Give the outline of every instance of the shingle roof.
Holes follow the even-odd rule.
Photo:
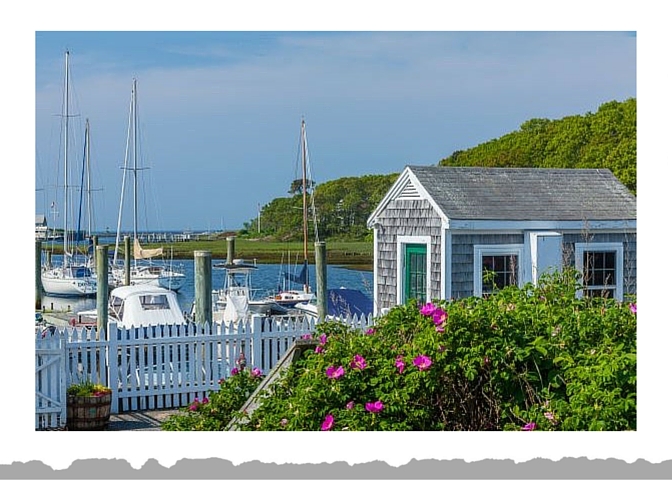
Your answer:
[[[552,169],[408,166],[410,170],[448,218],[469,220],[474,219],[485,220],[636,220],[636,199],[609,169]]]

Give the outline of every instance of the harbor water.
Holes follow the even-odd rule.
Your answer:
[[[343,267],[328,265],[327,270],[327,287],[331,289],[343,287],[362,291],[372,299],[373,272],[350,269]],[[282,266],[278,264],[257,264],[257,270],[251,274],[251,282],[255,297],[261,297],[275,293],[282,284]],[[43,307],[48,310],[73,312],[73,317],[78,311],[96,309],[96,298],[70,298],[45,295],[42,300]],[[178,292],[178,300],[183,311],[189,312],[194,299],[194,260],[175,260],[174,265],[181,265],[186,276],[185,284]],[[215,268],[215,265],[223,263],[223,260],[213,259],[212,278],[212,289],[222,288],[224,284],[225,270],[220,268]],[[309,277],[312,289],[315,290],[315,265],[309,265]],[[55,263],[61,260],[54,255]]]

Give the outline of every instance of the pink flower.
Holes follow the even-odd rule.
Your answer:
[[[354,401],[349,401],[346,405],[346,409],[351,410],[354,408]]]
[[[227,378],[223,377],[219,379],[218,382],[220,385],[224,383],[225,383],[226,379]]]
[[[282,418],[280,422],[281,426],[283,426],[283,427],[287,425],[288,421],[286,418]]]
[[[203,402],[202,400],[202,404],[206,404],[210,402],[209,401],[208,397],[204,397]]]
[[[231,369],[230,373],[232,376],[238,374],[239,372],[238,368],[233,367],[235,368]]]
[[[378,401],[371,403],[366,403],[365,407],[367,411],[368,411],[372,413],[376,413],[380,412],[383,408],[384,407],[383,403],[379,400]]]
[[[443,309],[439,308],[437,308],[432,315],[434,324],[438,326],[444,324],[447,318],[447,314]]]
[[[327,337],[326,334],[321,334],[319,338],[320,343],[321,345],[325,345],[327,341]]]
[[[421,306],[420,313],[423,315],[428,316],[432,316],[436,310],[438,308],[431,303],[426,303],[422,308]]]
[[[189,405],[189,410],[192,411],[197,411],[199,404],[195,402]]]
[[[327,431],[331,429],[332,428],[334,423],[334,419],[333,415],[329,414],[327,414],[321,426],[321,430],[323,431]]]
[[[532,422],[530,422],[523,426],[522,429],[524,431],[531,431],[536,429],[536,423]]]
[[[262,375],[262,371],[257,367],[254,367],[251,372],[251,376],[254,377],[259,377]]]
[[[312,339],[312,334],[308,333],[303,335],[299,338],[306,340],[304,339]]]
[[[555,425],[557,422],[557,421],[553,413],[551,412],[547,412],[543,414],[551,423]]]
[[[324,347],[321,345],[317,345],[315,349],[315,353],[323,353],[324,351]]]
[[[370,328],[366,330],[365,334],[367,335],[371,335],[375,334],[375,329],[371,328]]]
[[[432,362],[430,358],[424,355],[419,355],[413,360],[413,364],[420,370],[422,371],[427,369],[431,366]]]
[[[395,360],[395,366],[398,370],[400,374],[403,373],[404,367],[405,369],[405,364],[403,361],[403,357],[402,355],[398,355]]]
[[[344,370],[342,366],[337,367],[331,366],[329,366],[326,370],[326,374],[328,378],[333,379],[337,379],[342,376],[344,375]]]
[[[631,312],[634,314],[638,313],[637,312],[637,305],[634,303],[630,303],[629,307]]]
[[[358,369],[362,370],[362,369],[366,368],[367,364],[366,361],[361,355],[357,354],[358,355],[355,355],[350,365],[352,369]]]
[[[439,325],[435,327],[436,332],[441,333],[445,332],[444,326],[443,325]]]

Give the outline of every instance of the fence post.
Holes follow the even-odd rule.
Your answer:
[[[262,324],[264,317],[257,314],[252,315],[250,325],[252,329],[251,342],[252,352],[251,367],[265,368],[262,365],[262,343],[263,339],[262,334]]]
[[[118,404],[119,388],[118,383],[119,373],[118,328],[116,322],[109,322],[107,325],[107,358],[108,372],[107,385],[112,391],[111,413],[118,414]],[[122,381],[122,385],[126,384]]]

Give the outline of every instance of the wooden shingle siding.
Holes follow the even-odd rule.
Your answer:
[[[441,278],[441,220],[427,200],[416,200],[398,199],[392,201],[378,219],[378,257],[376,272],[378,280],[377,303],[379,308],[389,308],[397,305],[397,236],[431,236],[431,245],[428,249],[428,253],[431,257],[431,269],[428,273],[431,280],[429,298],[440,298]]]
[[[461,234],[453,233],[452,238],[452,293],[451,297],[455,299],[468,297],[473,295],[474,279],[473,267],[474,255],[474,245],[487,245],[520,244],[525,240],[523,234]]]

